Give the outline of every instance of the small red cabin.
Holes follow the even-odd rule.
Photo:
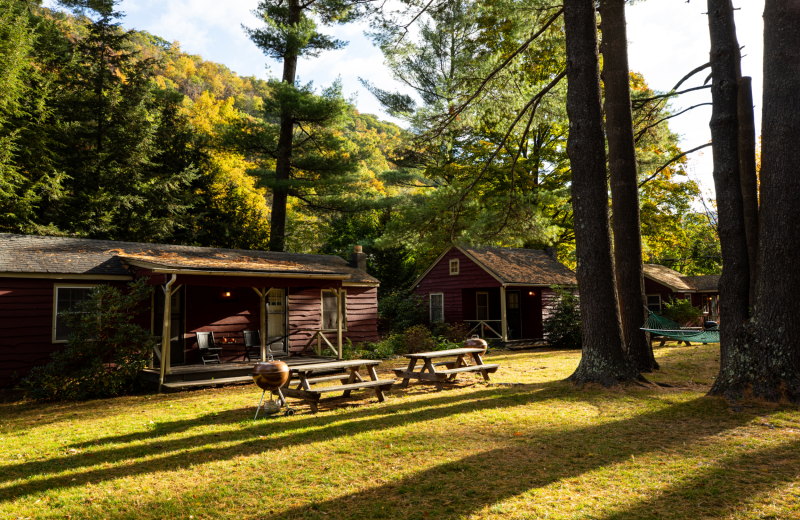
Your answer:
[[[503,342],[543,340],[543,325],[554,305],[554,293],[552,287],[556,285],[576,287],[577,283],[574,273],[558,261],[553,247],[547,251],[512,248],[462,246],[450,246],[436,260],[414,283],[413,290],[428,302],[431,321],[443,321],[449,323],[467,323],[473,330],[490,339],[497,339]]]
[[[719,293],[718,287],[720,275],[709,275],[685,276],[678,272],[663,265],[649,264],[644,264],[643,269],[644,270],[646,301],[648,309],[659,314],[663,308],[664,302],[680,299],[689,299],[694,307],[700,310],[703,323],[708,320],[718,322],[720,318],[718,309]]]
[[[86,297],[92,288],[103,283],[123,288],[136,278],[147,277],[155,289],[150,303],[136,320],[163,340],[144,376],[160,383],[209,377],[222,378],[249,373],[253,364],[243,358],[243,330],[260,330],[262,360],[269,344],[273,355],[289,357],[327,350],[340,358],[342,341],[348,338],[355,343],[377,340],[377,280],[366,273],[366,255],[356,250],[349,262],[336,256],[256,251],[22,235],[0,234],[0,386],[9,386],[15,373],[24,377],[31,367],[49,362],[50,354],[66,342],[68,332],[57,314]],[[195,333],[210,332],[223,347],[219,364],[202,366]]]

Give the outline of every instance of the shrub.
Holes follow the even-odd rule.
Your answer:
[[[113,286],[101,285],[92,290],[88,299],[78,304],[74,310],[62,313],[70,332],[65,348],[52,354],[52,359],[47,365],[34,368],[28,377],[21,381],[28,397],[38,400],[51,400],[58,399],[79,400],[116,396],[131,390],[140,371],[145,368],[155,342],[149,331],[132,322],[136,315],[141,311],[140,304],[148,299],[152,291],[144,278],[129,284],[126,294]]]
[[[423,325],[415,325],[404,332],[405,353],[415,353],[431,351],[437,349],[437,343],[434,339],[429,329]]]
[[[700,311],[691,305],[691,301],[687,299],[680,299],[674,300],[670,295],[669,302],[665,301],[663,305],[662,316],[680,324],[683,324],[694,321],[700,316]]]
[[[343,359],[347,360],[356,359],[388,359],[394,356],[398,353],[402,353],[404,349],[404,344],[400,335],[393,335],[376,343],[369,342],[360,343],[354,346],[348,338],[343,348]]]
[[[423,298],[408,291],[396,291],[380,299],[378,303],[379,328],[383,331],[390,333],[400,333],[416,325],[422,324],[427,321],[427,308]]]
[[[547,336],[547,343],[554,348],[571,349],[580,349],[582,345],[581,324],[578,296],[569,288],[554,286],[556,302],[553,314],[544,324],[544,331]]]
[[[432,325],[432,332],[435,337],[440,338],[440,341],[446,341],[451,344],[461,344],[467,337],[471,327],[465,323],[456,323],[452,324],[443,322],[437,322]]]

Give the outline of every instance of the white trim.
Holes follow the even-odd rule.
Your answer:
[[[444,322],[444,293],[429,293],[429,322],[433,323],[434,322],[432,314],[433,305],[432,307],[431,302],[431,298],[434,296],[441,296],[441,303],[442,301],[441,310],[441,317]]]
[[[120,281],[133,281],[134,275],[106,275],[100,274],[96,275],[88,274],[50,273],[31,273],[9,272],[0,272],[0,278],[38,278],[49,279],[68,280],[73,279],[77,280]]]
[[[453,276],[456,275],[460,275],[460,263],[458,258],[454,258],[449,260],[449,275]]]
[[[416,279],[412,285],[411,284],[412,289],[419,285],[424,278],[433,270],[444,257],[454,246],[451,245],[447,247],[425,271]]]
[[[460,247],[456,246],[457,249],[469,259],[482,268],[486,272],[498,281],[501,285],[505,285],[505,281],[503,280],[497,275],[466,251]]]
[[[329,329],[323,329],[324,317],[324,306],[323,295],[325,292],[329,292],[338,297],[335,290],[325,288],[320,290],[320,330],[328,332],[337,331],[337,328]],[[346,289],[341,289],[343,298],[342,301],[343,307],[342,332],[347,332],[347,293]],[[288,305],[287,307],[287,317],[288,315]]]
[[[54,284],[53,289],[52,323],[51,342],[54,344],[67,343],[66,339],[62,340],[56,339],[56,324],[58,312],[58,289],[91,289],[96,287],[100,284]]]
[[[646,294],[645,303],[649,311],[650,309],[650,304],[648,299],[652,296],[657,296],[659,299],[658,307],[659,305],[659,311],[663,310],[663,298],[662,298],[660,293],[652,293],[650,294]]]

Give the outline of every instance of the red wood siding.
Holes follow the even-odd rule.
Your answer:
[[[201,364],[195,332],[214,332],[215,340],[219,341],[224,337],[236,338],[241,344],[243,330],[258,330],[260,326],[260,297],[249,287],[230,287],[231,298],[225,301],[220,298],[223,288],[219,287],[189,285],[184,287],[186,300],[185,364]],[[244,347],[240,344],[225,348],[220,354],[221,361],[243,361]]]
[[[463,289],[486,288],[498,288],[501,284],[483,269],[454,247],[440,260],[414,289],[415,293],[423,297],[429,303],[429,295],[433,293],[444,293],[444,320],[449,323],[461,322],[465,319],[475,319],[474,301],[472,310],[464,308],[465,298],[462,293]],[[456,275],[449,275],[449,263],[450,259],[458,259],[460,274]]]
[[[94,284],[91,280],[66,280],[10,278],[0,278],[0,388],[9,385],[15,372],[21,377],[25,376],[33,366],[47,364],[53,351],[63,347],[63,343],[52,344],[53,300],[54,284],[77,285]],[[221,287],[185,285],[185,363],[191,364],[200,362],[194,333],[201,331],[213,331],[216,338],[235,337],[241,341],[241,330],[258,329],[260,325],[260,299],[250,287],[233,287],[231,301],[220,301]],[[347,301],[348,331],[342,336],[356,343],[377,340],[377,289],[370,287],[347,287]],[[289,290],[289,327],[318,328],[320,323],[320,287]],[[221,357],[224,361],[242,359],[243,347],[239,345],[223,351]],[[149,330],[151,324],[150,302],[135,321]],[[306,343],[310,333],[294,336],[290,345],[295,352]],[[95,282],[99,284],[105,283],[124,288],[127,282]],[[330,341],[335,344],[335,333],[328,335]]]
[[[431,270],[414,289],[414,293],[421,296],[429,303],[429,294],[443,293],[444,297],[444,317],[446,322],[454,323],[477,319],[476,292],[487,292],[489,297],[489,320],[499,320],[501,311],[500,298],[500,282],[462,253],[456,249],[451,249]],[[510,287],[506,290],[519,290],[521,297],[520,301],[521,337],[527,339],[537,339],[542,337],[542,320],[543,316],[542,299],[542,292],[553,290],[536,287]],[[459,259],[460,275],[449,275],[449,260],[455,258]],[[497,321],[495,328],[499,331],[501,325]]]
[[[343,340],[348,338],[355,344],[366,341],[378,341],[377,324],[377,288],[367,287],[344,287],[347,294],[346,304],[347,312],[347,331],[343,333]],[[321,288],[310,288],[300,291],[292,289],[289,294],[289,330],[300,328],[319,329],[321,322]],[[292,335],[290,341],[290,352],[295,353],[300,352],[314,332],[301,332]],[[329,342],[336,346],[336,332],[326,333]]]
[[[663,302],[670,302],[670,297],[674,299],[683,299],[687,293],[681,292],[676,292],[664,285],[648,278],[645,278],[645,295],[653,295],[657,294],[661,295],[662,305],[663,310]],[[693,303],[694,305],[694,298]]]
[[[50,360],[51,353],[63,347],[65,343],[52,343],[54,284],[67,285],[108,284],[121,288],[125,288],[126,282],[116,282],[83,280],[27,278],[0,278],[0,387],[10,386],[15,373],[20,377],[26,376],[32,367],[45,364]],[[149,313],[136,321],[146,326],[149,321]]]

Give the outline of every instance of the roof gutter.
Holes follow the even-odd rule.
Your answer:
[[[159,268],[152,268],[153,273],[164,274],[187,275],[214,276],[241,277],[287,278],[304,279],[348,280],[351,275],[317,274],[283,273],[260,272],[250,271],[215,271],[203,270],[181,269]]]

